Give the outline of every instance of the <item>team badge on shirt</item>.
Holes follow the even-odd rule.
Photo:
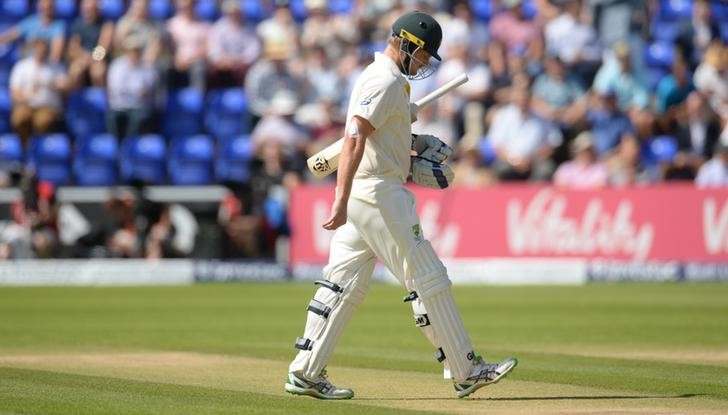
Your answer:
[[[420,226],[419,224],[416,224],[412,226],[412,230],[413,236],[415,241],[420,242],[423,240],[423,237]]]
[[[371,99],[368,98],[361,101],[359,102],[360,106],[367,106],[372,102]]]

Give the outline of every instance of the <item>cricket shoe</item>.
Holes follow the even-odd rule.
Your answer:
[[[458,398],[466,397],[482,387],[498,382],[517,366],[518,362],[516,358],[509,357],[499,363],[488,363],[484,362],[481,356],[477,356],[475,360],[475,365],[470,375],[465,382],[459,383],[454,383],[454,387],[457,393]]]
[[[289,373],[285,386],[285,390],[289,393],[297,395],[306,395],[321,399],[350,399],[355,395],[351,389],[337,387],[330,382],[327,377],[326,369],[323,369],[317,378],[310,380],[305,378],[299,373]]]

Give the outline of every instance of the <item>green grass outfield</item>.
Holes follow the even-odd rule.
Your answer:
[[[0,414],[405,414],[418,412],[472,414],[648,413],[728,413],[728,284],[600,284],[575,287],[454,287],[455,296],[478,352],[493,361],[512,354],[521,360],[517,369],[501,383],[478,390],[473,399],[456,399],[451,384],[443,379],[431,347],[413,323],[410,307],[402,302],[403,289],[377,283],[347,329],[328,369],[333,382],[355,389],[355,399],[344,402],[319,401],[282,392],[288,362],[294,355],[293,340],[302,333],[306,307],[316,287],[308,284],[213,284],[178,287],[118,287],[0,288]]]

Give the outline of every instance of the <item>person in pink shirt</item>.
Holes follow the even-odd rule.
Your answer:
[[[174,61],[172,73],[172,87],[178,87],[191,86],[201,91],[205,91],[206,81],[207,38],[210,28],[209,24],[198,20],[195,15],[192,0],[177,0],[176,4],[177,12],[167,23],[167,30],[171,36],[174,46]]]
[[[523,12],[522,0],[501,0],[501,3],[506,9],[493,17],[490,23],[490,30],[493,39],[504,44],[508,50],[515,50],[519,48],[527,48],[535,42],[543,42],[542,37],[542,28],[535,22],[527,19]]]
[[[554,184],[559,187],[573,189],[594,189],[606,187],[608,174],[606,166],[598,160],[593,147],[592,133],[588,131],[584,131],[579,134],[571,144],[571,150],[573,155],[573,159],[562,164],[558,167],[554,175]]]

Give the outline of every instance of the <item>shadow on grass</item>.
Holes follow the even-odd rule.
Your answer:
[[[635,395],[616,395],[594,396],[565,396],[521,397],[473,397],[462,399],[464,401],[532,401],[585,400],[608,400],[651,399],[682,399],[700,396],[704,394],[681,394],[683,395],[665,396]],[[360,401],[419,401],[458,400],[458,397],[422,397],[400,398],[354,398]]]

